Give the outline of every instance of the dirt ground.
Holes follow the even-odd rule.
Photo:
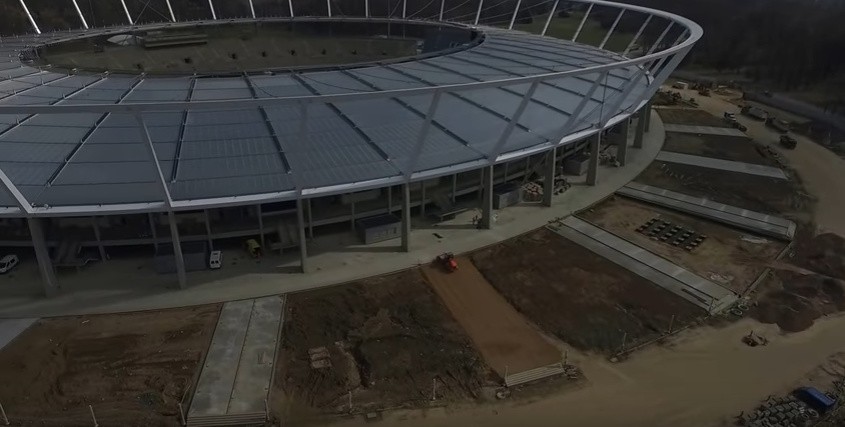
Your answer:
[[[695,125],[717,127],[726,127],[724,120],[699,109],[688,108],[661,107],[656,109],[664,123],[672,124]]]
[[[350,413],[349,400],[351,394],[353,413],[364,413],[388,408],[441,406],[446,402],[464,402],[478,398],[482,389],[494,376],[473,347],[470,340],[424,279],[418,268],[392,275],[368,279],[340,286],[289,295],[281,345],[276,365],[272,404],[275,415],[293,423],[324,422],[326,414]],[[324,347],[328,350],[330,368],[312,369],[309,349]],[[432,402],[433,381],[436,381],[437,401]]]
[[[671,317],[675,316],[675,328],[686,324],[705,313],[697,307],[545,228],[476,252],[472,256],[473,262],[492,285],[520,312],[544,330],[580,350],[610,354],[620,350],[623,336],[627,333],[627,345],[631,346],[656,337],[668,329]]]
[[[192,388],[215,327],[220,305],[206,305],[189,308],[110,315],[68,317],[42,320],[21,335],[0,352],[0,399],[12,425],[65,426],[92,425],[88,405],[92,405],[100,425],[142,426],[179,426],[177,405]]]
[[[747,286],[755,280],[785,247],[785,243],[755,236],[749,233],[711,222],[621,197],[612,197],[585,211],[581,211],[578,216],[612,233],[665,258],[699,275],[738,293],[744,292]],[[700,246],[691,251],[662,242],[654,240],[635,230],[652,218],[658,218],[707,236]]]
[[[749,138],[732,136],[710,135],[702,135],[672,132],[667,132],[663,150],[673,152],[729,160],[755,164],[759,164],[777,167],[778,163],[769,156],[764,146],[754,142]]]
[[[809,195],[800,191],[800,184],[791,181],[687,165],[655,161],[644,170],[634,181],[678,192],[764,213],[772,213],[803,220],[809,220],[808,211],[812,210],[813,202]]]
[[[446,272],[441,266],[431,265],[423,267],[424,275],[451,312],[466,331],[487,362],[503,379],[510,374],[515,374],[561,362],[562,358],[561,352],[544,338],[488,283],[482,275],[467,258],[458,257],[459,269],[453,272]]]

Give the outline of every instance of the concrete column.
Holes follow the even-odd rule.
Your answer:
[[[482,228],[488,229],[492,229],[493,194],[492,194],[494,174],[494,166],[489,166],[482,169],[483,184],[482,193],[482,213],[481,224]]]
[[[652,103],[650,100],[645,106],[643,109],[643,112],[645,120],[645,129],[644,127],[645,132],[649,132],[650,130],[651,115],[652,109]]]
[[[453,204],[456,203],[457,179],[457,174],[453,174],[452,177],[452,186],[451,199]]]
[[[636,126],[633,147],[638,149],[643,148],[643,144],[645,128],[646,121],[644,116],[645,112],[645,107],[640,113]]]
[[[402,251],[406,252],[410,252],[410,241],[411,221],[410,198],[410,187],[407,183],[402,185],[402,210],[401,221],[402,219],[401,241]]]
[[[92,225],[95,237],[98,247],[99,254],[101,258],[101,261],[105,262],[107,259],[107,255],[104,247],[102,243],[101,233],[98,221],[98,217],[91,217]]]
[[[300,253],[301,265],[302,274],[308,272],[307,252],[306,227],[304,217],[304,203],[302,199],[297,199],[297,223]]]
[[[387,188],[386,186],[387,194],[387,207],[388,213],[392,213],[392,186],[388,186]]]
[[[601,135],[602,131],[600,131],[594,136],[593,136],[590,142],[590,157],[587,175],[587,185],[596,185],[597,181],[598,168],[599,164],[599,154],[601,143]]]
[[[155,217],[153,213],[148,213],[148,220],[151,230],[151,235],[153,242],[154,249],[157,249],[157,234],[155,221]]]
[[[556,168],[557,148],[556,146],[548,154],[545,176],[543,199],[543,205],[549,207],[552,205],[552,199],[554,191],[554,184]]]
[[[178,281],[180,289],[185,289],[187,285],[186,269],[178,230],[178,226],[175,217],[175,215],[171,210],[168,214],[168,219],[171,235],[175,261],[177,273]]]
[[[206,231],[207,237],[208,246],[209,250],[213,250],[213,244],[211,227],[209,215],[207,208],[203,212]]]
[[[629,120],[627,119],[619,124],[620,135],[618,135],[617,144],[617,159],[622,167],[625,165],[627,160],[628,141],[629,125]]]
[[[44,290],[45,296],[51,297],[57,294],[59,287],[46,243],[44,231],[44,219],[36,218],[27,218],[29,228],[38,265],[42,280],[42,285]]]
[[[265,238],[263,218],[261,204],[256,205],[256,210],[258,222],[259,232],[259,238],[262,249],[266,247],[265,242]]]
[[[425,181],[421,181],[420,183],[421,187],[421,193],[420,214],[421,218],[425,218],[426,208],[425,204],[426,200],[426,190]]]
[[[350,212],[350,217],[351,215],[350,223],[351,229],[354,233],[355,229],[355,224],[356,216],[355,203],[353,200],[350,204],[351,211]]]
[[[307,213],[308,231],[309,239],[313,240],[314,236],[313,231],[313,219],[312,204],[311,199],[307,199]]]

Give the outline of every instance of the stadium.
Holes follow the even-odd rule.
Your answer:
[[[495,210],[523,200],[549,205],[563,174],[585,175],[588,186],[598,182],[601,147],[615,144],[615,163],[625,167],[629,126],[634,126],[632,148],[638,148],[648,127],[649,100],[703,34],[699,26],[683,17],[651,9],[596,0],[570,2],[546,1],[491,15],[493,0],[470,5],[475,13],[455,14],[456,2],[434,1],[416,10],[400,0],[379,11],[364,0],[360,9],[342,11],[331,0],[298,14],[296,0],[266,15],[249,0],[243,2],[246,17],[219,17],[212,0],[204,20],[176,16],[170,0],[156,18],[140,19],[120,0],[127,19],[122,25],[95,28],[74,0],[80,27],[61,31],[42,31],[34,1],[19,0],[32,31],[0,40],[0,218],[0,247],[37,261],[45,295],[57,291],[56,267],[82,267],[92,258],[105,260],[120,248],[146,248],[163,273],[175,273],[180,287],[189,286],[187,271],[207,267],[208,253],[216,246],[248,239],[257,252],[298,248],[303,270],[307,269],[308,241],[316,235],[355,231],[365,243],[398,238],[404,251],[410,247],[411,216],[418,215],[440,222],[470,208],[479,208],[478,228],[495,227]],[[561,12],[574,8],[585,13],[570,39],[548,38],[546,31]],[[590,15],[601,12],[613,17],[609,30],[595,38],[584,34]],[[622,42],[615,31],[622,20],[638,22]],[[528,15],[536,33],[517,30]]]

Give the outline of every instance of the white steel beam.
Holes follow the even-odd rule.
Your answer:
[[[568,118],[563,127],[563,135],[569,134],[571,128],[575,126],[578,118],[589,102],[603,80],[606,80],[608,72],[606,70],[605,72],[599,73],[596,79],[590,88],[580,101],[576,108]]]
[[[508,29],[512,30],[519,11],[521,4],[522,0],[518,0],[511,18]]]
[[[332,13],[331,0],[326,0],[327,10],[328,17],[332,17]]]
[[[572,41],[575,42],[580,34],[593,8],[594,4],[590,2],[590,4],[578,26],[574,35],[573,36]]]
[[[37,34],[41,34],[41,32],[34,18],[30,12],[24,0],[20,0],[20,3],[24,10],[33,28]]]
[[[212,14],[212,16],[213,20],[217,20],[217,17],[215,9],[213,4],[213,0],[208,0],[209,7]]]
[[[439,16],[439,21],[443,21],[444,11],[445,4],[445,0],[441,0]]]
[[[253,19],[256,19],[256,15],[254,7],[253,0],[249,0],[249,2],[250,12]],[[328,16],[331,17],[331,10],[329,5],[329,11]],[[328,2],[330,0],[327,0],[327,4]]]
[[[600,44],[599,49],[603,49],[606,44],[609,40],[619,23],[621,19],[625,12],[625,9],[621,9],[619,13],[613,23],[611,27]]]
[[[623,56],[627,56],[631,50],[643,33],[647,26],[650,22],[653,16],[654,15],[648,15],[646,19],[641,26],[635,35],[629,43],[626,48],[622,53]]]
[[[370,18],[370,11],[369,4],[369,0],[365,0],[365,16],[366,18]]]
[[[532,98],[540,82],[535,80],[531,85],[523,97],[515,112],[508,122],[507,126],[499,138],[488,157],[491,164],[493,165],[510,137],[518,122]]]
[[[176,18],[173,9],[172,10],[171,0],[166,0],[167,7],[171,17],[172,22],[176,22]]]
[[[288,0],[289,9],[290,15],[291,18],[295,17],[292,1],[293,0]]]
[[[406,18],[407,6],[407,0],[403,0],[402,13],[402,17],[403,19]]]
[[[28,214],[32,214],[33,210],[30,204],[22,193],[18,189],[7,175],[0,168],[0,184],[2,184],[3,189],[16,203],[21,210]]]
[[[126,16],[129,24],[132,25],[134,25],[131,15],[125,2],[125,0],[120,0]]]
[[[137,114],[135,117],[140,129],[142,140],[149,152],[150,158],[154,164],[157,178],[164,201],[168,211],[172,213],[173,202],[165,179],[153,144],[149,132],[149,130],[141,114]]]
[[[442,95],[442,91],[436,91],[433,96],[432,100],[426,114],[424,122],[417,138],[416,144],[412,153],[408,160],[408,162],[404,171],[405,179],[409,180],[414,171],[420,155],[421,155],[434,115],[438,107]]]
[[[550,22],[553,18],[559,4],[559,0],[555,0],[555,1],[547,18],[544,25],[541,35],[544,36],[546,33],[550,24]]]
[[[476,25],[477,26],[479,22],[482,9],[484,2],[484,0],[479,0],[479,3],[473,26],[474,25]]]
[[[76,10],[84,28],[89,30],[89,27],[84,17],[78,4],[77,0],[72,0],[72,2]]]
[[[628,81],[627,86],[619,96],[610,104],[610,108],[604,109],[600,117],[599,127],[602,129],[606,126],[609,120],[617,114],[618,110],[634,89],[638,86],[641,79],[647,75],[646,67],[641,67],[633,77]]]

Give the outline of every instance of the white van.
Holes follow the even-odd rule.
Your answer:
[[[14,255],[7,255],[0,259],[0,274],[4,274],[11,271],[19,264],[19,260],[18,256]]]
[[[220,269],[222,266],[222,251],[218,250],[210,252],[209,263],[209,269]]]

